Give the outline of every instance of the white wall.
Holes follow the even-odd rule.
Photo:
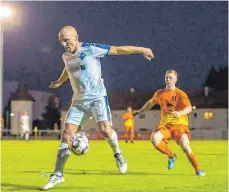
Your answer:
[[[10,116],[11,120],[11,134],[17,134],[19,133],[21,128],[20,127],[20,118],[22,114],[23,116],[24,111],[27,111],[30,118],[30,130],[32,130],[32,122],[33,110],[32,111],[33,102],[31,101],[11,101],[11,114],[15,114],[12,116]]]
[[[201,139],[220,139],[224,138],[224,139],[228,138],[228,109],[206,108],[204,109],[199,109],[193,110],[192,114],[189,115],[190,124],[190,128],[194,128],[196,129],[191,132],[192,134],[192,138]],[[204,117],[204,113],[206,112],[212,112],[213,116],[211,119],[207,119],[207,121]],[[194,117],[194,113],[196,113],[198,117]]]
[[[227,131],[228,130],[227,115],[227,109],[195,109],[189,116],[189,120],[190,128],[195,128],[195,130],[191,130],[192,138],[195,139],[222,139],[223,135],[223,134],[227,136],[226,130]],[[145,128],[152,131],[156,127],[159,122],[160,118],[160,110],[151,110],[153,111],[148,111],[143,114],[145,114],[145,118],[141,119],[140,116],[135,117],[135,131],[138,132],[141,128]],[[123,118],[122,118],[125,111],[123,110],[119,110],[115,111],[112,111],[112,116],[113,128],[119,132],[123,132],[124,128],[123,122]],[[97,125],[95,124],[94,120],[89,120],[87,124],[85,125],[84,129],[86,130],[97,129]],[[212,112],[213,114],[213,118],[208,120],[204,119],[204,113],[207,112]],[[62,119],[65,119],[66,111],[62,111]],[[197,117],[195,118],[193,113],[197,113]],[[63,128],[63,123],[62,126]]]

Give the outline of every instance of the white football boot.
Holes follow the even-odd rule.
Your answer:
[[[116,164],[118,168],[120,173],[123,174],[125,174],[127,171],[127,162],[124,158],[122,154],[123,153],[117,153],[114,155],[116,162]]]
[[[50,178],[49,182],[45,185],[44,184],[43,190],[48,190],[52,188],[56,185],[61,183],[64,182],[64,177],[63,176],[59,176],[55,174],[51,174],[50,177]]]

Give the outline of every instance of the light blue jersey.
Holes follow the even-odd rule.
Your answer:
[[[106,91],[101,74],[101,66],[100,59],[107,55],[110,49],[110,45],[97,44],[93,43],[85,43],[83,42],[78,50],[75,54],[64,53],[63,57],[73,91],[72,104],[67,114],[65,122],[71,124],[79,125],[83,126],[87,122],[90,117],[94,118],[96,122],[105,121],[111,122],[111,115]]]
[[[100,59],[107,55],[109,51],[111,46],[107,45],[92,43],[88,43],[82,42],[80,47],[75,54],[70,54],[66,52],[63,55],[63,57],[73,91],[73,95],[72,102],[77,103],[80,101],[90,100],[105,96],[107,95],[105,86],[104,85],[103,80],[101,76],[101,64]]]

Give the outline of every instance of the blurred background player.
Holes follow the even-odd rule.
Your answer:
[[[2,131],[4,128],[4,119],[0,114],[0,140],[2,136]]]
[[[25,137],[25,140],[29,140],[30,129],[29,128],[29,119],[28,112],[26,111],[23,112],[25,113],[21,116],[20,120],[21,128],[21,132],[20,136],[21,138]]]
[[[194,168],[197,176],[205,176],[205,172],[202,170],[200,168],[195,155],[191,148],[189,140],[190,140],[190,132],[188,128],[188,114],[192,112],[192,107],[189,99],[185,92],[175,86],[178,79],[177,76],[177,72],[174,70],[167,70],[165,76],[165,80],[166,88],[157,90],[152,99],[151,99],[139,110],[133,113],[134,116],[142,112],[150,109],[156,104],[160,104],[161,114],[161,119],[159,124],[156,129],[152,133],[151,140],[156,149],[162,153],[168,155],[168,169],[173,169],[177,157],[167,146],[168,141],[173,137],[181,147],[187,156],[190,162]]]
[[[125,112],[123,116],[124,122],[125,132],[124,136],[125,138],[125,142],[128,143],[128,138],[130,139],[131,143],[134,143],[134,117],[132,113],[132,109],[133,108],[129,107],[127,108],[127,112]]]
[[[73,92],[72,104],[65,120],[65,125],[61,137],[61,144],[57,154],[56,164],[55,169],[48,183],[42,188],[45,190],[52,188],[57,184],[64,182],[63,171],[67,160],[70,154],[69,147],[68,145],[71,138],[92,115],[95,120],[101,133],[105,137],[113,151],[115,160],[120,173],[123,174],[127,171],[127,163],[122,154],[119,148],[117,134],[111,127],[111,115],[106,91],[101,74],[101,66],[100,59],[108,55],[125,55],[138,53],[143,55],[146,59],[150,60],[154,57],[151,49],[142,47],[126,46],[113,46],[94,43],[90,43],[80,42],[78,38],[78,34],[75,28],[71,26],[65,26],[59,33],[59,40],[66,51],[62,56],[63,61],[65,65],[64,69],[58,80],[51,83],[50,88],[56,88],[58,87],[69,78]]]

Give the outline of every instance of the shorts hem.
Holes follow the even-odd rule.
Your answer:
[[[72,120],[68,120],[64,123],[67,124],[73,124],[79,126],[80,126],[80,123],[76,121]]]

